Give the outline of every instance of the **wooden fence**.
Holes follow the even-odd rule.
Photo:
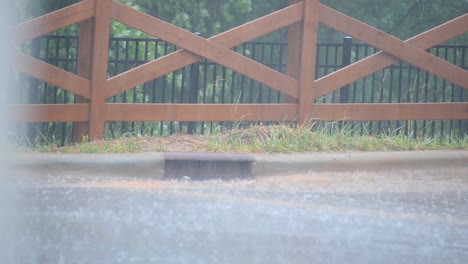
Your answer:
[[[15,55],[14,65],[18,71],[57,86],[78,96],[75,104],[47,104],[11,105],[11,111],[22,113],[16,117],[21,122],[75,122],[75,138],[80,139],[82,135],[89,135],[90,139],[102,139],[106,121],[295,121],[302,124],[311,120],[348,120],[363,121],[386,120],[468,120],[468,102],[450,103],[314,104],[313,100],[402,60],[468,90],[468,75],[467,71],[425,51],[426,49],[468,32],[468,13],[405,41],[401,40],[319,3],[319,0],[290,0],[290,6],[210,38],[206,39],[112,0],[85,0],[71,6],[15,26],[12,30],[13,44],[17,45],[75,23],[80,23],[78,62],[76,75],[17,51]],[[130,104],[106,103],[106,99],[149,81],[199,61],[203,57],[251,78],[283,93],[288,99],[282,104]],[[115,20],[178,46],[180,50],[137,67],[111,78],[107,77],[108,70],[110,27],[111,20]],[[369,44],[382,51],[318,79],[314,77],[317,48],[317,27],[319,22]],[[288,64],[287,74],[281,73],[232,50],[230,48],[285,27],[289,27]]]

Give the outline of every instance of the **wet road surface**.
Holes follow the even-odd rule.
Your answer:
[[[435,171],[380,173],[332,173],[274,177],[228,182],[214,181],[200,182],[158,181],[124,178],[82,176],[49,177],[45,176],[27,177],[19,186],[19,205],[15,245],[17,263],[468,263],[468,170],[441,170]]]

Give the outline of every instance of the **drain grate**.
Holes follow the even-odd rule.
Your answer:
[[[172,152],[163,154],[165,163],[164,168],[164,178],[169,179],[181,179],[185,176],[189,177],[194,180],[221,179],[226,179],[245,178],[252,177],[252,165],[255,159],[249,155],[236,153],[187,153]]]

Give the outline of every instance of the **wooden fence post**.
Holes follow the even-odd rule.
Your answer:
[[[310,121],[311,116],[311,112],[313,102],[315,74],[317,46],[317,32],[319,20],[318,19],[318,12],[320,0],[304,0],[304,17],[302,30],[301,53],[301,59],[299,81],[298,115],[298,125],[303,125]]]
[[[94,19],[89,19],[79,23],[79,42],[78,47],[77,70],[77,75],[78,75],[87,79],[91,79],[91,72],[93,44],[93,37]],[[89,134],[88,127],[88,122],[75,122],[73,126],[73,141],[76,143],[82,142],[85,137]],[[89,103],[89,100],[80,96],[75,96],[75,103]]]
[[[288,56],[287,61],[287,75],[295,79],[299,79],[300,71],[301,42],[302,38],[302,22],[298,22],[293,24],[288,27],[288,48],[287,52]],[[283,103],[297,103],[296,99],[289,96],[285,95],[283,99]],[[303,0],[288,0],[290,4],[295,4]]]
[[[95,14],[93,38],[93,51],[92,62],[91,85],[90,116],[89,114],[89,139],[92,140],[104,139],[104,132],[106,116],[106,96],[109,49],[110,25],[110,19],[112,4],[112,0],[96,0],[95,5]]]

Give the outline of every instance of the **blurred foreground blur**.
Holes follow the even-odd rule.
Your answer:
[[[7,100],[6,93],[6,89],[14,89],[14,87],[9,87],[8,80],[9,69],[7,63],[10,63],[9,53],[9,34],[10,16],[9,11],[11,4],[7,4],[2,1],[3,5],[0,11],[0,59],[0,91],[0,175],[0,259],[0,263],[15,263],[13,260],[13,241],[15,238],[14,217],[15,213],[14,194],[16,195],[11,182],[12,176],[12,168],[9,167],[8,154],[6,121],[7,119],[6,106]]]

